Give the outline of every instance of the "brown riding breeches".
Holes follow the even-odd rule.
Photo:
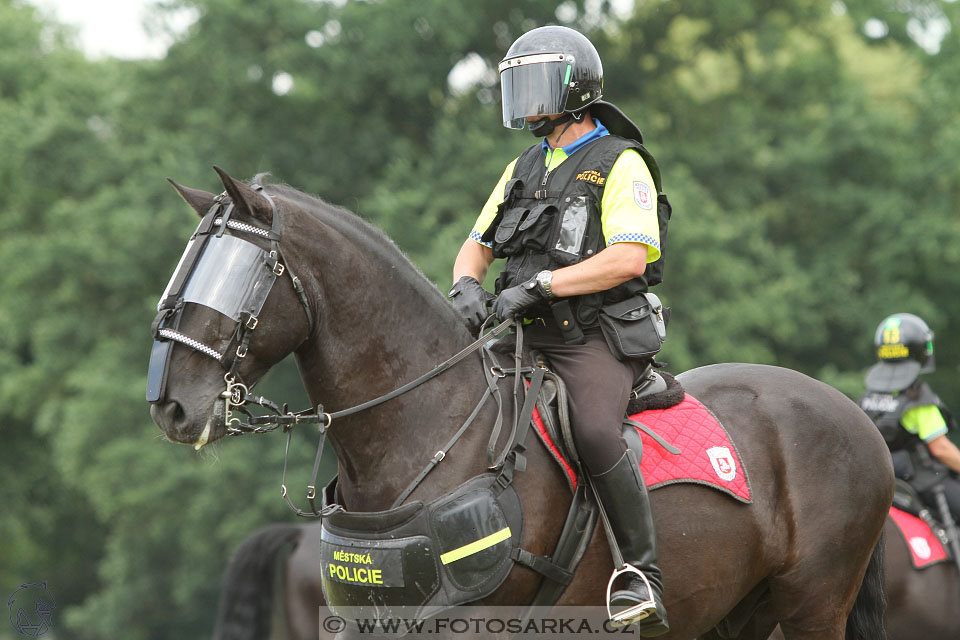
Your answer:
[[[621,427],[633,382],[644,366],[644,361],[620,362],[611,352],[599,328],[584,330],[585,344],[579,345],[566,344],[559,330],[549,326],[532,325],[524,329],[524,343],[545,354],[553,371],[563,379],[568,393],[571,426],[580,458],[592,474],[600,474],[612,468],[622,456],[626,446],[621,437]]]

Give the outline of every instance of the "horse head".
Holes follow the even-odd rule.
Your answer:
[[[171,183],[201,219],[158,305],[147,392],[152,417],[171,441],[193,444],[197,449],[229,433],[232,410],[242,406],[249,391],[271,367],[309,340],[315,313],[304,291],[317,288],[316,282],[300,280],[283,260],[297,241],[293,231],[301,212],[294,204],[268,194],[261,186],[243,184],[216,167],[226,191],[217,195]]]

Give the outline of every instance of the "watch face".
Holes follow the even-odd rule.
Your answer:
[[[548,271],[544,271],[537,274],[536,279],[541,289],[548,299],[553,297],[551,285],[552,281],[552,272]]]

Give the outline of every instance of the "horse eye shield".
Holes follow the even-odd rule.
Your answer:
[[[183,303],[192,302],[212,309],[251,329],[256,326],[256,320],[277,277],[282,271],[282,266],[277,263],[276,256],[250,242],[228,235],[198,235],[191,239],[158,304],[158,312],[165,308],[172,313],[159,326],[178,326]],[[149,365],[146,398],[148,402],[157,402],[163,397],[172,345],[171,340],[159,338],[154,341]],[[217,356],[216,352],[194,340],[209,355]],[[177,304],[171,304],[171,298],[177,298]]]
[[[184,302],[196,303],[213,309],[239,323],[242,313],[258,316],[276,278],[276,274],[268,262],[268,252],[252,243],[229,235],[209,237],[187,280],[181,295]],[[194,239],[189,244],[161,299],[166,299],[174,282],[178,279],[181,270],[192,266],[184,264],[184,259],[189,253]]]

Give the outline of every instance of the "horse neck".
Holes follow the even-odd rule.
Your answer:
[[[331,413],[357,405],[387,393],[424,374],[469,344],[471,337],[437,288],[428,282],[396,248],[382,237],[363,237],[366,227],[352,230],[338,227],[319,230],[315,246],[306,249],[318,260],[315,285],[321,298],[315,335],[298,351],[298,365],[312,403]],[[328,432],[340,465],[340,488],[350,509],[371,510],[387,508],[414,476],[461,425],[486,389],[479,358],[471,358],[407,393],[374,408],[337,420]],[[480,439],[469,436],[461,448],[476,448]]]

